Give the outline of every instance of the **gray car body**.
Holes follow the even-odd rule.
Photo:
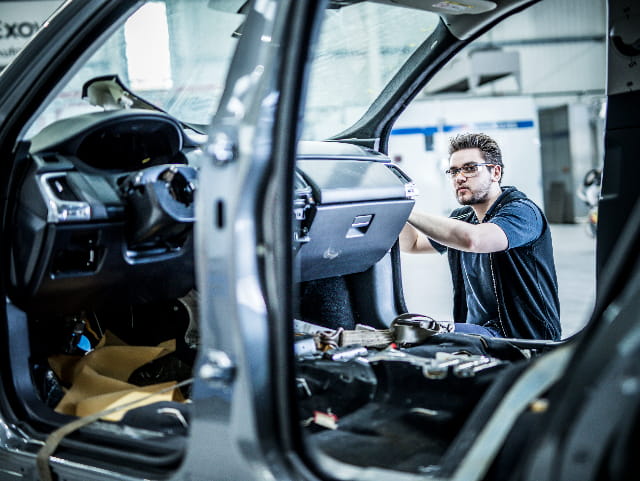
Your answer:
[[[196,248],[197,281],[202,295],[201,349],[194,372],[194,415],[183,462],[169,478],[178,480],[321,479],[328,475],[309,464],[294,415],[292,336],[289,326],[293,310],[289,293],[293,284],[290,217],[298,115],[301,110],[308,55],[322,10],[322,2],[285,0],[257,2],[248,11],[244,34],[231,67],[221,105],[210,126],[206,160],[202,170],[197,201]],[[601,457],[626,414],[637,419],[638,390],[624,380],[638,379],[637,356],[640,352],[640,330],[636,307],[640,285],[637,264],[640,219],[636,213],[628,216],[638,196],[637,181],[622,179],[640,152],[635,139],[640,125],[637,109],[638,70],[611,62],[609,84],[616,87],[610,91],[606,169],[611,166],[603,185],[602,224],[598,247],[599,283],[598,298],[591,325],[528,376],[548,375],[549,383],[565,386],[556,393],[559,408],[553,409],[527,451],[519,453],[513,479],[595,479]],[[82,48],[104,33],[138,3],[107,0],[69,1],[0,77],[0,152],[3,192],[7,192],[12,170],[8,160],[14,157],[23,125],[66,74],[67,65],[85,53]],[[457,23],[447,49],[417,53],[412,72],[401,73],[393,88],[386,89],[362,120],[338,137],[383,150],[393,121],[440,66],[467,43],[511,11],[522,7],[529,2],[512,2],[472,24]],[[20,422],[19,407],[3,396],[0,415],[0,479],[40,479],[34,460],[43,436]],[[49,462],[58,479],[74,480],[147,478],[137,467],[111,466],[108,461],[56,456]],[[479,479],[497,453],[488,448],[478,451],[471,450],[450,479]],[[413,475],[351,468],[325,459],[337,479],[418,479]],[[503,441],[517,422],[518,403],[504,406],[504,421],[491,434]],[[622,1],[610,0],[610,18],[625,16]],[[613,400],[621,400],[616,413],[601,414]],[[522,389],[532,388],[523,373]],[[4,369],[2,383],[10,382]],[[583,442],[591,426],[589,443]],[[420,479],[437,479],[425,473]]]

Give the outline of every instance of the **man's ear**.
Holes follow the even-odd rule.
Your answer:
[[[492,179],[496,181],[496,182],[500,182],[502,177],[502,166],[500,165],[495,165],[493,170]]]

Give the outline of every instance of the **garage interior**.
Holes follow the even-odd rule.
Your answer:
[[[506,169],[505,183],[516,185],[542,206],[552,225],[561,302],[564,337],[570,336],[586,323],[593,304],[595,292],[595,239],[588,229],[588,206],[578,195],[586,173],[601,166],[603,151],[605,70],[606,8],[604,0],[567,0],[560,2],[542,2],[517,15],[471,44],[434,78],[399,120],[391,135],[389,155],[416,183],[421,193],[417,201],[418,208],[446,215],[456,204],[442,173],[447,162],[446,143],[451,135],[464,131],[483,131],[496,137],[502,147]],[[403,254],[404,291],[408,309],[444,320],[449,318],[451,310],[450,280],[445,258]],[[0,36],[0,70],[35,31],[29,25],[42,24],[48,15],[63,2],[55,1],[0,1],[3,26],[25,35]],[[394,48],[383,48],[382,41],[370,37],[367,46],[370,55],[379,56],[378,65],[393,64]],[[319,100],[317,109],[311,101],[307,116],[326,115],[331,111],[330,99]],[[379,83],[374,71],[366,81],[374,89]],[[179,52],[183,45],[170,45],[171,49]],[[399,49],[403,39],[397,39]]]

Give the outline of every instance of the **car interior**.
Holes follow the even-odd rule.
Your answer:
[[[105,409],[135,393],[149,392],[149,388],[190,379],[197,348],[197,291],[194,278],[193,236],[194,202],[201,148],[189,138],[188,130],[166,113],[139,109],[126,109],[85,114],[54,122],[34,137],[20,162],[13,214],[9,324],[16,392],[35,421],[51,425]],[[358,309],[351,304],[346,284],[371,286],[371,276],[387,276],[391,249],[413,206],[413,183],[383,155],[365,147],[341,143],[303,142],[299,147],[294,216],[296,269],[300,270],[301,320],[330,328],[352,327],[362,319],[382,329],[395,310],[390,299],[380,306],[361,300]],[[147,437],[149,452],[166,451],[154,464],[175,463],[176,442],[186,433],[189,416],[189,385],[110,420],[156,433]],[[364,385],[356,397],[365,399],[371,386]],[[137,352],[128,364],[126,359],[112,357]],[[154,348],[171,343],[161,352],[144,352]],[[103,450],[104,432],[98,429],[102,442],[95,444]]]
[[[188,429],[190,385],[176,386],[190,380],[198,345],[198,319],[193,250],[194,194],[198,186],[197,169],[203,152],[189,137],[189,129],[165,113],[140,109],[125,109],[86,114],[54,122],[35,136],[22,157],[15,187],[9,309],[10,348],[16,391],[33,422],[54,426],[103,411],[146,394],[151,397],[123,413],[102,417],[120,429],[92,423],[77,440],[64,440],[68,451],[89,438],[83,450],[102,452],[107,444],[121,443],[127,428],[136,428],[131,439],[140,451],[135,456],[160,469],[175,464]],[[549,349],[552,343],[499,340],[448,333],[424,316],[405,317],[392,292],[397,261],[397,238],[414,204],[414,184],[389,158],[367,147],[338,142],[303,142],[299,143],[293,216],[295,261],[300,299],[294,350],[298,357],[296,387],[299,397],[299,418],[311,446],[341,462],[418,473],[425,466],[454,469],[458,452],[468,446],[472,434],[533,354]],[[375,342],[346,337],[364,333],[379,333]]]
[[[82,94],[114,108],[55,120],[29,139],[22,139],[16,152],[8,197],[8,225],[7,331],[13,395],[21,409],[22,427],[32,433],[48,433],[81,417],[93,420],[61,441],[58,453],[78,462],[106,457],[143,463],[152,475],[179,467],[190,427],[193,368],[200,344],[194,234],[197,190],[202,188],[198,174],[204,160],[202,126],[185,123],[133,93],[118,79],[99,77],[87,81]],[[296,309],[292,325],[295,363],[295,415],[306,454],[323,473],[340,473],[340,479],[350,479],[351,469],[371,467],[419,475],[450,476],[460,468],[460,458],[483,441],[483,430],[516,380],[543,354],[561,350],[562,343],[521,339],[500,339],[456,333],[427,315],[408,313],[402,297],[398,236],[414,205],[416,193],[413,181],[384,153],[390,123],[380,127],[383,116],[399,116],[401,89],[433,73],[426,67],[418,74],[400,72],[376,100],[369,116],[331,140],[298,142],[291,216]],[[442,22],[434,36],[442,43],[435,50],[411,62],[426,65],[455,53],[449,50],[497,22],[506,12],[529,3],[474,0],[482,21],[471,15],[450,15],[452,2],[441,2]],[[501,452],[506,459],[518,450],[547,409],[543,384],[520,418],[522,427]],[[421,8],[422,2],[403,0],[407,7]],[[353,2],[335,2],[332,8],[342,8]],[[120,88],[120,95],[104,94]]]

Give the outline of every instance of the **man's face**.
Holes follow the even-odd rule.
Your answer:
[[[498,178],[495,174],[496,167],[488,166],[478,166],[476,173],[467,176],[462,172],[460,172],[450,180],[455,190],[456,198],[461,205],[472,205],[482,203],[488,199],[493,184]],[[466,165],[473,164],[481,164],[486,162],[482,156],[480,150],[475,148],[456,151],[450,156],[450,169],[461,168]]]

